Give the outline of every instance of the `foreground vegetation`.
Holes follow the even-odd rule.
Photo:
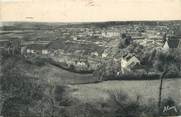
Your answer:
[[[54,77],[42,77],[38,71],[41,71],[42,67],[46,67],[47,63],[37,65],[29,62],[23,57],[18,55],[14,56],[9,55],[4,53],[2,57],[1,62],[2,70],[1,68],[2,75],[0,83],[1,87],[1,98],[0,103],[2,107],[1,114],[6,117],[60,117],[126,117],[136,117],[134,116],[143,117],[155,117],[158,113],[158,109],[157,102],[155,101],[149,103],[142,103],[140,96],[135,92],[136,98],[133,98],[127,93],[115,89],[108,91],[101,89],[106,91],[109,98],[97,101],[91,101],[83,100],[73,95],[80,90],[85,89],[84,93],[89,93],[84,97],[88,98],[92,94],[94,94],[94,90],[92,93],[88,91],[94,88],[96,84],[91,85],[86,92],[86,85],[79,85],[84,86],[79,89],[74,88],[75,84],[70,83],[71,79],[75,82],[76,77],[69,79],[68,78],[68,82],[64,82],[61,80],[57,81]],[[167,97],[167,98],[163,100],[171,100],[169,104],[177,106],[175,101],[175,97],[171,97],[171,99]],[[97,83],[96,90],[99,88],[97,86],[110,88]],[[179,110],[177,113],[173,112],[168,113],[169,115],[178,114],[181,112]],[[85,77],[76,76],[81,78],[78,79],[86,80]],[[93,99],[94,99],[98,96],[92,95]],[[48,74],[44,71],[45,76]],[[124,81],[128,83],[132,81],[130,81]],[[134,84],[129,84],[130,87]],[[55,74],[59,73],[54,71]],[[154,87],[150,87],[151,90]],[[167,104],[167,101],[163,102]],[[54,70],[59,69],[59,67]],[[33,70],[31,72],[28,70]],[[148,93],[144,95],[149,95]],[[61,79],[61,76],[58,77]],[[91,76],[88,77],[91,79]],[[125,82],[120,81],[121,83]],[[126,87],[123,89],[127,89]],[[141,96],[145,93],[141,94]],[[180,108],[178,105],[178,109]]]
[[[20,50],[19,44],[15,45],[15,44],[10,45],[14,52],[6,52],[0,53],[1,57],[0,84],[0,111],[2,116],[7,117],[155,117],[161,115],[177,115],[181,114],[180,96],[181,56],[180,51],[168,52],[163,52],[161,49],[145,48],[136,43],[130,43],[127,39],[125,35],[126,40],[120,40],[119,47],[115,49],[114,55],[110,57],[110,59],[101,60],[98,69],[94,69],[93,74],[78,73],[74,66],[68,67],[68,65],[53,63],[49,58],[33,57],[31,55],[29,60],[20,54]],[[39,25],[34,26],[29,25],[25,26],[26,25],[20,23],[16,27],[22,29],[32,30],[29,33],[25,31],[19,32],[23,34],[25,39],[28,40],[34,39],[36,42],[37,37],[44,40],[54,40],[62,36],[61,33],[56,33],[50,29],[45,27],[46,31],[39,30]],[[123,73],[122,74],[120,60],[118,59],[129,53],[135,55],[140,60],[141,65],[135,68],[131,68],[130,72]],[[163,112],[165,106],[171,107],[174,106],[178,111],[172,110],[165,112]],[[12,26],[11,26],[3,30],[17,30]],[[160,87],[160,80],[163,81],[163,87]],[[113,59],[113,57],[118,60],[116,63]],[[16,31],[9,36],[14,36]],[[7,31],[0,34],[6,35]],[[99,25],[99,27],[106,27],[103,25]],[[170,79],[162,80],[169,77]],[[163,97],[160,99],[160,95]],[[160,90],[162,94],[159,93]]]

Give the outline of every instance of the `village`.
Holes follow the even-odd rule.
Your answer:
[[[167,52],[174,49],[180,48],[180,40],[181,36],[175,35],[173,29],[172,31],[173,26],[168,24],[166,25],[161,24],[154,27],[150,25],[140,24],[136,24],[130,25],[119,25],[107,27],[100,27],[96,28],[95,26],[88,27],[84,26],[76,26],[61,27],[50,30],[45,28],[44,31],[48,33],[53,33],[50,35],[56,34],[54,39],[50,39],[42,37],[36,37],[24,39],[26,36],[21,34],[21,30],[11,32],[16,34],[17,38],[11,38],[9,29],[8,32],[4,31],[1,32],[3,38],[0,41],[1,49],[5,48],[9,52],[16,54],[16,52],[22,55],[26,58],[30,58],[36,56],[44,57],[53,59],[54,61],[63,65],[68,69],[73,67],[78,70],[75,71],[92,71],[96,70],[101,62],[110,59],[112,59],[119,63],[120,63],[121,70],[122,72],[129,71],[134,66],[141,63],[139,59],[133,54],[135,53],[130,53],[119,55],[118,52],[124,50],[119,47],[120,45],[125,46],[127,43],[127,47],[133,43],[136,43],[144,48],[154,48],[163,51]],[[26,29],[26,32],[31,34],[33,30]],[[37,35],[39,35],[43,32],[36,30]],[[115,57],[116,54],[119,57]]]
[[[158,115],[171,115],[180,114],[181,106],[177,104],[181,102],[180,94],[181,70],[181,22],[173,21],[155,21],[146,22],[142,21],[136,22],[109,22],[87,23],[41,23],[19,22],[3,24],[0,31],[0,87],[0,111],[1,115],[9,117],[28,117],[79,117],[134,117],[138,115],[137,117],[155,117]],[[175,106],[178,112],[160,112],[168,105]]]

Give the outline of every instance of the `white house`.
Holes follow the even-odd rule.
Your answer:
[[[162,49],[165,51],[169,51],[169,46],[167,40],[164,44]]]
[[[77,65],[80,66],[86,66],[86,63],[84,62],[79,61],[78,63],[77,61]]]
[[[77,39],[77,37],[74,36],[73,39],[75,42]]]
[[[108,54],[104,52],[103,54],[102,52],[102,58],[106,58],[108,55]]]
[[[32,45],[27,45],[26,48],[22,48],[22,51],[25,51],[25,53],[30,54],[40,54],[45,55],[49,54],[49,52],[47,48],[46,50],[45,44],[30,44]]]
[[[119,36],[121,34],[119,32],[115,31],[109,31],[107,32],[102,32],[102,36],[105,37],[112,37]]]
[[[172,51],[176,50],[180,50],[181,46],[181,36],[168,36],[166,39],[166,40],[163,46],[162,45],[162,50],[167,51],[173,50]]]
[[[92,52],[91,55],[94,56],[99,56],[98,52]]]
[[[48,50],[44,49],[42,50],[42,54],[47,55],[48,54]]]
[[[27,49],[26,51],[29,55],[31,52],[31,54],[35,53],[35,51],[30,49]]]
[[[164,44],[162,49],[165,51],[173,50],[177,50],[181,48],[181,43],[180,39],[171,39],[167,40]]]
[[[35,53],[35,50],[30,50],[31,53]]]
[[[29,49],[27,49],[27,53],[31,53],[31,50]]]
[[[127,56],[122,58],[121,61],[121,67],[122,73],[125,73],[125,71],[130,71],[132,67],[133,67],[138,64],[140,64],[140,60],[134,56],[128,55]]]
[[[26,51],[26,47],[24,46],[22,47],[21,48],[21,54],[23,55]]]

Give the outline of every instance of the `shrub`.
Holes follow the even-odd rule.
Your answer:
[[[103,113],[99,110],[97,109],[96,105],[91,104],[87,103],[79,103],[81,104],[74,105],[67,108],[64,116],[69,117],[107,117],[103,115],[105,114]]]
[[[112,108],[115,108],[113,116],[116,117],[145,117],[149,116],[150,117],[154,117],[158,114],[157,111],[156,104],[153,103],[148,105],[142,104],[140,102],[140,96],[137,96],[137,100],[134,101],[129,98],[127,94],[121,91],[116,91],[114,92],[110,92],[110,100]]]

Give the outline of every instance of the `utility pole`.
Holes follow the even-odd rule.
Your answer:
[[[163,87],[162,89],[163,85],[163,80],[168,71],[167,68],[162,74],[160,77],[160,82],[159,93],[158,106],[159,111],[159,115],[161,115],[161,105],[162,95],[162,91]]]

